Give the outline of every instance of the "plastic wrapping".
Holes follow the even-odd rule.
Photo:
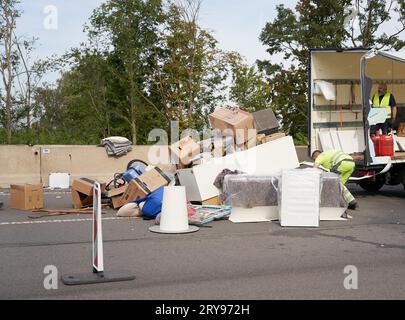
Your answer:
[[[228,175],[224,177],[223,192],[221,198],[222,202],[227,205],[237,207],[248,208],[266,206],[278,206],[278,183],[281,177],[281,172],[280,174],[269,176],[257,176],[244,174],[238,175]],[[331,208],[345,207],[346,205],[342,197],[341,184],[339,175],[327,172],[322,172],[321,179],[321,189],[320,206]],[[311,170],[317,169],[300,169],[300,171]]]
[[[321,203],[321,207],[330,208],[332,207],[337,208],[341,208],[346,207],[346,204],[342,197],[342,191],[340,178],[338,174],[334,173],[322,172],[322,180]]]
[[[204,225],[217,220],[226,219],[231,213],[232,208],[229,206],[200,206],[192,205],[190,202],[188,205],[188,220],[190,225]],[[159,226],[161,219],[161,214],[159,214],[156,219],[155,224]]]
[[[229,216],[231,213],[232,208],[229,206],[192,206],[189,210],[189,224],[196,225],[204,225],[213,221],[223,219]]]
[[[234,175],[227,175],[224,180],[222,199],[223,203],[233,207],[247,208],[273,206],[277,206],[277,186],[278,180],[277,176]]]

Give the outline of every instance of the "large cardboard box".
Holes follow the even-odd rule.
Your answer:
[[[10,192],[11,196],[10,203],[10,207],[15,209],[26,210],[41,209],[44,207],[43,184],[25,184],[23,185],[10,185]]]
[[[71,191],[72,200],[74,208],[79,209],[90,206],[92,206],[93,202],[93,188],[95,181],[91,179],[85,178],[81,178],[74,180],[72,184]],[[105,189],[105,183],[100,183],[102,193]]]
[[[200,149],[200,145],[196,142],[190,137],[186,137],[171,145],[170,148],[172,159],[176,164],[188,165],[191,161],[191,159],[198,155],[201,151]]]
[[[155,191],[161,187],[166,186],[171,182],[170,178],[165,175],[157,166],[151,170],[144,173],[130,182],[126,189],[126,190],[122,197],[122,203],[126,204],[136,200],[145,198],[146,196]]]
[[[249,140],[256,135],[256,131],[255,126],[253,115],[249,113],[238,108],[221,107],[216,110],[211,114],[209,116],[210,123],[212,128],[216,129],[221,130],[222,134],[227,136],[232,135],[235,139],[235,143],[238,145],[242,144]]]

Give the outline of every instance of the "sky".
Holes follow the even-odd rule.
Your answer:
[[[200,24],[203,28],[211,30],[218,41],[221,49],[228,51],[239,51],[251,65],[258,59],[268,58],[265,48],[259,40],[260,33],[266,23],[274,18],[276,14],[276,5],[283,3],[286,7],[293,7],[297,1],[289,0],[280,1],[268,0],[203,0],[200,16]],[[23,13],[18,22],[17,34],[38,38],[36,53],[36,57],[43,58],[56,54],[61,55],[71,48],[76,47],[87,39],[83,31],[83,27],[94,9],[100,5],[105,0],[20,0]],[[56,74],[48,75],[47,81],[53,81],[58,77]]]

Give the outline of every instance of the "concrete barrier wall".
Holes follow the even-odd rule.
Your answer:
[[[41,170],[40,159],[40,147],[36,146],[32,147],[26,146],[0,145],[0,187],[9,187],[10,184],[27,183],[39,183],[40,181]]]
[[[72,180],[81,177],[86,177],[106,182],[112,180],[114,173],[122,172],[126,170],[127,163],[134,159],[140,159],[152,165],[157,165],[168,172],[174,168],[169,165],[170,161],[168,146],[137,146],[128,154],[120,158],[108,157],[104,148],[93,146],[78,146],[44,145],[31,147],[19,145],[0,145],[0,188],[8,188],[10,184],[29,183],[43,183],[45,187],[49,185],[49,174],[58,172],[69,173]],[[307,147],[297,147],[297,153],[300,161],[307,161]]]

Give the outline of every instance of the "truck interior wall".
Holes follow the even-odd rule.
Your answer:
[[[313,107],[315,107],[311,115],[312,128],[311,141],[311,150],[321,149],[318,133],[333,130],[364,130],[361,127],[355,125],[363,121],[363,114],[361,108],[362,101],[361,98],[360,75],[360,59],[366,53],[365,52],[313,52],[312,57],[311,72],[312,80],[338,80],[344,83],[336,85],[337,101],[328,101],[321,95],[313,95]],[[367,76],[375,80],[384,80],[388,82],[388,90],[393,93],[399,106],[398,120],[405,122],[405,63],[395,62],[381,57],[377,57],[367,61]],[[353,84],[354,106],[350,107],[351,103],[351,85],[344,82],[353,80],[358,82]],[[338,125],[333,128],[314,128],[314,124],[319,127],[320,124],[327,124],[332,122]],[[352,127],[347,128],[340,126],[341,122],[351,122]],[[374,84],[372,90],[373,93],[378,91],[378,84]],[[395,84],[391,83],[394,80]]]

